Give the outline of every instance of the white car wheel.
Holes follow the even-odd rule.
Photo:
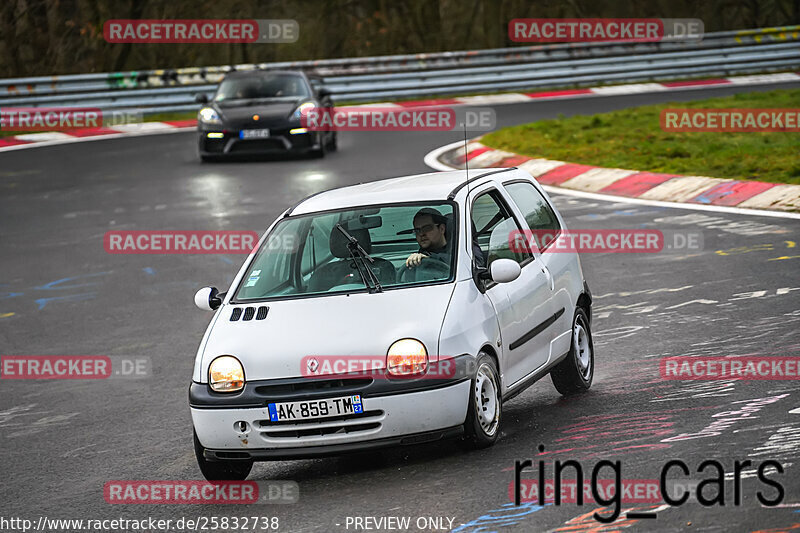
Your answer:
[[[573,320],[571,345],[569,355],[551,371],[551,377],[555,387],[562,395],[568,395],[589,390],[593,379],[594,365],[594,351],[588,318],[582,308],[577,308]]]
[[[477,369],[475,375],[472,379],[467,417],[465,424],[467,443],[473,448],[483,448],[493,445],[498,438],[502,414],[502,401],[499,375],[496,364],[493,358],[484,352],[480,352],[477,359]]]

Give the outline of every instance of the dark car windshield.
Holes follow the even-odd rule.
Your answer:
[[[432,202],[374,206],[291,217],[282,220],[275,226],[250,265],[234,297],[235,302],[268,298],[286,298],[366,290],[365,283],[356,266],[356,261],[348,249],[346,238],[337,227],[338,223],[350,235],[356,238],[363,249],[375,262],[367,262],[384,290],[399,288],[433,282],[440,283],[452,280],[455,262],[452,251],[456,250],[454,204],[450,202]],[[422,209],[438,212],[448,245],[422,262],[421,266],[410,270],[404,266],[410,254],[420,251],[421,246],[414,234],[415,215]],[[427,222],[423,217],[417,224]]]
[[[263,74],[250,77],[229,78],[222,81],[213,101],[219,102],[232,100],[251,99],[286,98],[309,97],[310,93],[304,79],[300,76],[289,74]]]

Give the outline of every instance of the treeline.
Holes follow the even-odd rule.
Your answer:
[[[0,77],[137,70],[141,69],[365,56],[503,47],[516,45],[507,37],[507,25],[510,19],[528,17],[544,18],[553,17],[698,18],[703,20],[707,32],[735,29],[800,24],[800,0],[326,0],[213,0],[0,0]],[[300,39],[292,44],[111,44],[104,40],[103,23],[110,19],[295,19],[300,24]]]

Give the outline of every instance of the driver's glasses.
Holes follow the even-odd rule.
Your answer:
[[[435,226],[435,224],[428,224],[419,228],[415,227],[413,229],[414,234],[417,235],[430,232]]]

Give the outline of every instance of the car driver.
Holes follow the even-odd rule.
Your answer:
[[[434,208],[423,208],[416,213],[413,219],[413,231],[420,247],[419,251],[411,254],[407,259],[405,264],[409,269],[417,266],[426,258],[438,260],[447,265],[450,265],[451,251],[450,243],[446,240],[447,224],[447,218]],[[473,244],[473,253],[478,266],[484,266],[484,259],[483,254],[477,244]]]

